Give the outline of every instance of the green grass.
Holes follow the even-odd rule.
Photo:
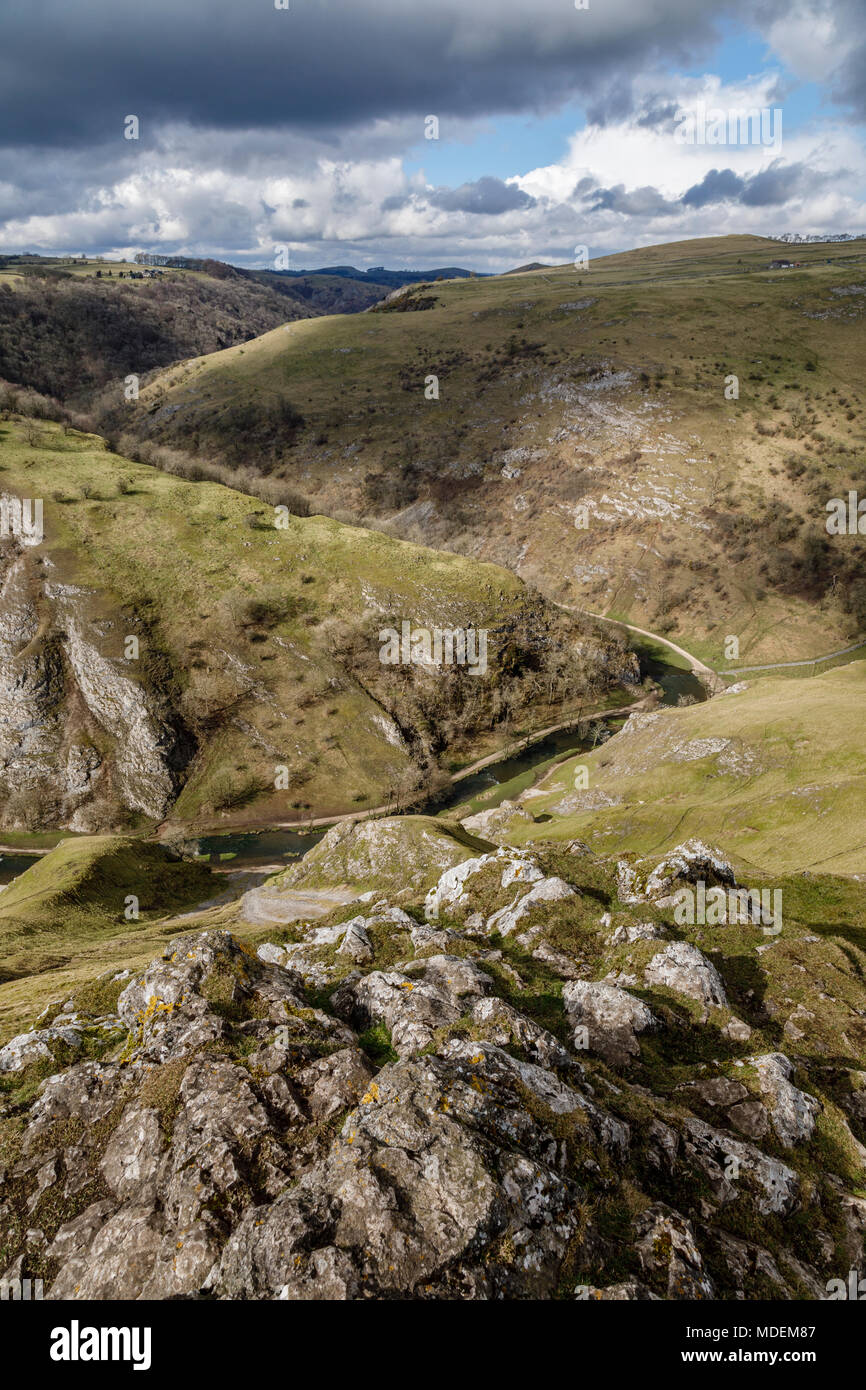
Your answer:
[[[384,1024],[376,1024],[359,1035],[358,1040],[359,1046],[377,1067],[381,1067],[398,1060],[398,1055],[392,1046],[390,1032]]]
[[[162,845],[124,836],[110,835],[68,838],[13,880],[0,895],[0,1033],[6,1035],[56,993],[103,973],[108,963],[116,960],[118,971],[146,952],[149,959],[161,949],[157,924],[219,892],[219,884],[205,865],[173,859]],[[138,918],[126,917],[131,894],[137,899]]]
[[[719,696],[702,705],[661,711],[654,720],[566,763],[539,785],[543,793],[526,804],[536,817],[545,815],[544,837],[559,840],[585,838],[598,852],[658,855],[694,835],[718,845],[746,866],[775,875],[802,869],[843,874],[866,873],[866,838],[862,814],[866,799],[866,759],[862,736],[862,713],[866,687],[866,665],[856,661],[807,680],[793,681],[768,676],[737,694]],[[574,770],[578,762],[588,768],[588,792],[602,792],[616,803],[597,810],[565,810],[566,798],[577,796]],[[696,740],[728,739],[729,745],[717,752],[695,745],[696,757],[682,758],[681,751]],[[539,827],[518,822],[508,838],[521,844],[539,835]]]
[[[139,920],[152,920],[206,896],[215,881],[206,865],[171,859],[164,846],[124,836],[84,836],[65,840],[13,880],[0,895],[0,938],[3,960],[2,973],[7,979],[16,975],[21,952],[32,966],[34,954],[73,949],[79,936],[88,939],[103,929],[113,932],[126,920],[127,896],[136,895]]]
[[[61,840],[69,837],[69,831],[29,831],[1,830],[0,835],[0,842],[11,849],[19,850],[23,852],[54,848]]]

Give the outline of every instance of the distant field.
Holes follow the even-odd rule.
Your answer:
[[[144,268],[133,261],[100,261],[91,259],[43,257],[37,262],[28,263],[24,260],[10,264],[0,263],[0,284],[5,280],[22,282],[42,272],[58,272],[78,278],[90,278],[98,276],[108,278],[120,278],[121,271],[126,279],[131,271],[141,273]],[[166,276],[173,274],[184,276],[197,276],[201,273],[177,268],[159,268],[159,273]],[[141,282],[133,280],[133,285]]]

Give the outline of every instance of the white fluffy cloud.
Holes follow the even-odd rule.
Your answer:
[[[821,5],[810,0],[797,0],[786,13],[779,16],[769,27],[767,36],[771,48],[792,72],[804,80],[820,82],[825,81],[839,65],[841,53],[844,49],[844,33],[837,22],[837,16],[830,4]]]

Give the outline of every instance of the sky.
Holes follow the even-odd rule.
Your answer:
[[[74,0],[0,0],[0,253],[131,255],[138,251],[209,256],[246,266],[306,268],[337,264],[425,269],[454,265],[490,273],[537,260],[552,263],[702,235],[866,232],[866,2],[860,0],[408,0]]]

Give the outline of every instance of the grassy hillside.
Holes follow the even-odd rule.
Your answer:
[[[37,975],[72,961],[80,950],[96,946],[100,940],[132,934],[161,917],[201,901],[214,892],[212,872],[205,866],[172,858],[163,846],[124,836],[87,836],[66,839],[0,891],[0,981],[5,983],[27,975]],[[138,919],[125,914],[137,909]],[[134,895],[138,903],[131,904],[128,895]]]
[[[394,303],[359,317],[326,317],[289,324],[248,343],[165,371],[147,386],[137,410],[123,416],[137,433],[204,457],[238,459],[285,480],[311,499],[313,509],[386,524],[395,534],[507,564],[550,596],[678,636],[718,667],[817,656],[866,630],[863,538],[827,536],[825,503],[858,483],[866,437],[863,315],[866,308],[866,242],[789,248],[762,238],[742,236],[673,243],[559,268],[411,287]],[[238,428],[239,407],[260,426],[254,435]],[[803,262],[794,270],[768,270],[779,255]],[[738,399],[725,399],[726,379],[738,377]],[[739,641],[739,658],[723,655],[730,636]],[[424,395],[430,376],[438,378],[438,400]]]
[[[702,705],[634,716],[625,730],[598,749],[559,765],[522,803],[542,825],[520,821],[508,836],[517,844],[539,835],[556,840],[583,838],[600,853],[634,852],[656,856],[693,836],[721,846],[744,865],[770,875],[806,870],[834,874],[866,874],[866,837],[862,818],[866,799],[866,759],[862,737],[862,714],[866,688],[866,664],[857,662],[799,681],[768,677]],[[588,770],[585,789],[575,771],[580,765]]]
[[[110,454],[102,440],[43,422],[0,422],[0,487],[21,496],[44,498],[46,539],[21,557],[39,615],[39,631],[15,660],[25,662],[66,639],[64,607],[69,601],[111,668],[155,691],[181,730],[188,755],[174,817],[198,823],[261,823],[375,807],[394,795],[407,796],[435,776],[440,754],[459,761],[486,754],[521,724],[545,725],[555,713],[608,690],[624,650],[611,640],[580,651],[591,628],[555,611],[503,569],[352,528],[325,517],[280,516],[269,507],[218,484],[186,482]],[[440,668],[381,664],[379,630],[405,620],[422,627],[471,627],[488,630],[488,673],[475,677],[458,665]],[[139,639],[139,657],[125,654],[129,635]],[[90,723],[83,742],[105,738]],[[0,564],[13,564],[9,545]]]
[[[94,1009],[100,1002],[97,996],[113,988],[115,998],[123,983],[93,987],[95,977],[128,967],[130,958],[144,960],[160,950],[167,934],[177,933],[176,916],[219,894],[224,885],[205,865],[176,859],[161,845],[130,837],[109,835],[67,838],[0,892],[0,1037],[4,1041],[52,999],[76,986],[87,991],[81,1002]],[[137,897],[138,918],[131,917],[130,895]],[[101,1000],[102,1008],[114,1001]]]
[[[382,271],[382,277],[320,273],[286,275],[272,270],[247,270],[210,259],[189,266],[144,267],[131,262],[0,255],[0,379],[53,398],[90,415],[91,426],[97,424],[105,408],[97,394],[112,382],[116,388],[130,372],[140,376],[178,361],[243,343],[278,325],[302,318],[364,311],[414,275]]]

